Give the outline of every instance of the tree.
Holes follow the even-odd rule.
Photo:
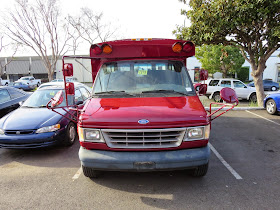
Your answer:
[[[90,45],[94,43],[97,40],[104,42],[106,41],[113,36],[116,31],[116,29],[112,29],[111,25],[108,23],[104,23],[103,18],[103,13],[96,14],[90,9],[86,7],[82,8],[81,9],[81,14],[76,17],[71,16],[69,15],[67,19],[68,23],[74,28],[74,32],[72,32],[72,36],[75,37],[81,38],[85,41],[89,43]]]
[[[4,70],[7,65],[13,60],[13,57],[17,51],[18,47],[18,45],[16,44],[13,50],[13,54],[12,55],[9,59],[8,61],[8,57],[3,64],[0,60],[0,77],[4,74]],[[4,35],[0,34],[0,53],[1,53],[3,49],[7,48],[9,45],[13,45],[12,43],[6,44],[4,44]]]
[[[182,10],[182,14],[186,15],[192,23],[190,27],[177,27],[176,34],[177,38],[181,38],[193,40],[197,45],[206,44],[217,44],[221,43],[225,45],[233,45],[239,47],[244,58],[250,63],[252,72],[251,72],[256,88],[258,102],[258,106],[262,106],[265,95],[263,89],[262,76],[265,69],[267,60],[280,46],[280,0],[220,0],[190,0],[189,5],[191,9],[187,11]],[[186,0],[179,0],[187,4]]]
[[[202,63],[202,68],[206,69],[210,72],[208,73],[222,72],[223,74],[223,78],[224,78],[230,73],[234,73],[241,68],[245,60],[240,52],[241,51],[237,48],[232,46],[224,46],[220,44],[218,45],[201,45],[203,46],[197,48],[195,57]]]
[[[16,6],[15,11],[9,11],[7,18],[4,18],[5,22],[3,24],[6,30],[6,34],[14,41],[30,48],[39,56],[40,56],[48,72],[49,82],[53,79],[56,64],[60,56],[65,54],[68,49],[66,49],[67,43],[70,38],[68,32],[67,34],[68,26],[64,25],[60,17],[60,13],[58,7],[58,0],[49,0],[45,1],[41,0],[37,0],[35,5],[31,4],[28,0],[16,0]]]

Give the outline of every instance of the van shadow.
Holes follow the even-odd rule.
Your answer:
[[[27,165],[45,167],[61,168],[68,167],[80,167],[80,162],[78,156],[79,147],[80,145],[78,140],[72,146],[68,147],[63,146],[59,145],[51,147],[32,149],[6,149],[0,148],[0,166],[3,165],[8,164],[15,161]]]
[[[204,177],[199,178],[195,178],[190,176],[189,171],[185,170],[184,171],[160,172],[141,172],[137,173],[129,172],[107,172],[103,174],[103,176],[97,179],[92,179],[93,183],[107,188],[139,195],[140,201],[150,207],[164,209],[185,209],[189,205],[193,205],[193,201],[198,199],[199,195],[204,193],[202,192],[211,186],[211,178],[207,175]]]

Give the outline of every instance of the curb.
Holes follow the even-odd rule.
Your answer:
[[[261,107],[236,107],[231,110],[236,111],[252,110],[265,110],[265,108]],[[219,107],[212,107],[211,110],[215,110],[219,109]],[[209,111],[210,109],[209,107],[205,107],[205,110]],[[224,109],[220,109],[222,110],[226,110],[229,108],[222,108]]]

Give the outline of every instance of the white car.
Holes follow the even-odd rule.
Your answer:
[[[241,81],[236,79],[224,78],[220,78],[222,79],[209,79],[206,81],[207,87],[206,97],[207,96],[211,99],[213,98],[215,102],[220,102],[221,100],[220,96],[220,92],[222,88],[227,87],[234,89],[239,100],[241,99],[251,100],[249,101],[256,102],[257,100],[256,94],[256,90],[254,87],[250,87],[246,85]]]
[[[32,76],[24,76],[26,77],[22,77],[18,80],[15,82],[21,82],[28,85],[37,85],[38,88],[41,84],[41,80],[40,79],[36,79]]]

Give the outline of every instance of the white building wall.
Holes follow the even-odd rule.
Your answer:
[[[89,59],[77,59],[77,62],[75,59],[71,58],[66,58],[64,62],[67,63],[72,63],[74,71],[73,72],[73,76],[77,78],[79,82],[86,83],[92,83],[92,75],[91,64],[91,60]],[[57,62],[56,71],[56,78],[63,78],[62,67],[62,60],[60,60]],[[81,63],[78,63],[79,62]]]
[[[280,49],[279,49],[275,52],[274,52],[272,56],[267,60],[266,65],[267,66],[264,72],[263,77],[265,79],[271,79],[274,81],[276,81],[280,79],[279,77],[278,79],[278,71],[280,71],[280,59],[278,56],[280,53]],[[194,77],[194,71],[191,69],[194,69],[196,67],[200,67],[200,69],[202,65],[194,56],[187,59],[187,68],[192,79],[193,81]],[[246,60],[245,63],[244,62],[243,67],[249,67],[249,80],[252,80],[251,71],[251,66]]]

